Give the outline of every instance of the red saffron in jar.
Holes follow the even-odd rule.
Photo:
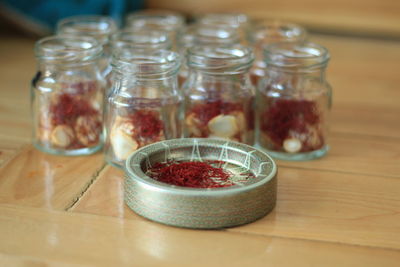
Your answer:
[[[234,183],[228,179],[233,175],[231,174],[220,167],[215,167],[211,165],[221,166],[224,162],[220,161],[213,161],[201,162],[197,161],[189,162],[178,162],[170,161],[172,162],[160,163],[156,163],[153,167],[148,170],[146,174],[152,178],[158,181],[177,186],[197,188],[215,188],[232,186]]]
[[[214,101],[206,101],[203,103],[194,105],[189,112],[192,112],[196,114],[196,117],[200,120],[203,125],[205,125],[213,118],[221,114],[228,114],[234,111],[241,111],[242,109],[242,104],[240,103],[225,102],[219,99],[220,100]]]
[[[157,111],[147,110],[139,110],[130,116],[132,123],[138,131],[138,136],[140,136],[144,138],[153,138],[158,136],[163,129],[163,124],[159,117],[159,113]]]
[[[307,100],[281,99],[278,99],[271,103],[270,107],[263,114],[261,126],[261,130],[267,133],[272,142],[281,146],[284,140],[289,137],[289,132],[292,131],[298,133],[307,133],[307,126],[317,126],[320,120],[315,102]]]
[[[50,112],[52,115],[52,124],[55,125],[65,124],[69,125],[73,125],[78,116],[89,115],[97,115],[98,111],[94,109],[88,101],[77,96],[72,94],[64,93],[58,97],[58,101],[50,106]]]

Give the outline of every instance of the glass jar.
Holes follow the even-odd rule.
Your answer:
[[[177,138],[181,137],[181,128],[179,118],[179,112],[181,108],[182,98],[177,85],[177,74],[180,64],[180,58],[177,53],[163,50],[159,51],[143,51],[139,53],[131,49],[121,49],[114,53],[112,58],[113,76],[113,86],[107,98],[105,122],[106,141],[105,148],[105,154],[107,162],[118,167],[122,167],[127,157],[136,150],[141,147],[161,140]]]
[[[240,40],[236,30],[230,27],[223,26],[205,25],[197,24],[193,24],[185,28],[185,29],[178,39],[178,49],[180,54],[182,58],[186,58],[187,50],[195,45],[213,45],[221,47],[229,46],[239,44]],[[185,60],[182,64],[179,72],[178,77],[179,86],[181,87],[187,78],[189,73],[187,65]]]
[[[45,152],[61,155],[81,155],[90,154],[100,149],[102,145],[102,113],[104,84],[97,63],[102,53],[102,47],[95,39],[88,37],[62,36],[52,36],[40,40],[36,43],[35,52],[38,62],[38,71],[33,80],[31,89],[33,122],[33,144],[39,149]]]
[[[273,20],[256,20],[252,26],[252,30],[248,32],[248,36],[249,42],[253,45],[255,57],[255,61],[250,71],[250,76],[253,84],[256,88],[260,78],[265,77],[265,64],[264,59],[263,50],[265,46],[270,44],[282,42],[287,42],[292,43],[303,42],[306,40],[307,34],[306,30],[302,27],[296,24],[285,22]]]
[[[185,107],[184,130],[185,137],[206,137],[219,138],[237,141],[252,145],[254,141],[254,89],[250,81],[248,71],[253,61],[253,55],[250,48],[239,45],[229,47],[203,46],[197,46],[193,47],[188,50],[188,56],[189,76],[183,86],[185,97]]]
[[[313,43],[294,44],[284,43],[268,45],[265,49],[266,76],[260,81],[258,89],[260,93],[258,110],[260,125],[259,144],[264,148],[275,158],[287,160],[304,160],[313,159],[325,155],[328,149],[327,139],[328,131],[328,117],[331,106],[332,92],[331,87],[325,79],[325,71],[329,58],[329,54],[326,48]]]
[[[99,67],[101,72],[106,81],[111,71],[110,60],[111,54],[109,46],[109,39],[111,35],[117,31],[117,26],[115,21],[111,17],[95,15],[79,15],[77,16],[68,17],[59,21],[57,25],[57,35],[89,36],[97,40],[103,47],[103,52],[102,56],[99,61]]]
[[[148,9],[128,14],[126,21],[126,29],[135,29],[158,30],[165,31],[169,33],[172,44],[172,49],[175,50],[177,49],[177,38],[179,34],[182,30],[185,24],[185,20],[183,16],[179,13],[168,10],[156,9]]]
[[[228,27],[232,28],[236,30],[239,37],[240,44],[247,45],[247,41],[246,34],[249,30],[249,19],[247,15],[239,13],[208,13],[198,17],[196,21],[200,25],[214,26],[223,27]]]
[[[128,30],[130,29],[120,31],[112,35],[110,40],[111,50],[115,53],[118,49],[125,48],[129,48],[135,50],[167,50],[171,49],[171,41],[168,32],[152,30],[146,30],[142,29],[134,30]]]

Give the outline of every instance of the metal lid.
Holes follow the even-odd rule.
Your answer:
[[[239,143],[225,140],[201,138],[187,138],[181,139],[168,140],[152,144],[138,150],[127,159],[125,169],[126,174],[125,185],[125,200],[128,206],[139,215],[158,222],[179,227],[210,229],[229,227],[248,223],[256,220],[268,214],[275,207],[276,197],[276,178],[277,168],[275,162],[265,153],[253,147]],[[225,162],[224,168],[233,173],[252,172],[256,178],[228,187],[203,189],[182,187],[166,184],[155,180],[145,175],[146,170],[157,162],[164,162],[172,159],[180,161],[217,160]]]

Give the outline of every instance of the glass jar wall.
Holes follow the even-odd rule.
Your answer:
[[[105,154],[107,162],[116,166],[121,167],[128,156],[142,146],[163,140],[181,137],[181,128],[179,118],[179,114],[181,107],[182,97],[178,89],[177,80],[177,74],[180,64],[180,58],[178,54],[168,51],[137,51],[130,49],[121,49],[116,51],[112,58],[113,74],[113,85],[107,98],[105,122],[106,141]]]
[[[328,151],[328,136],[329,112],[331,105],[331,88],[325,78],[325,71],[329,58],[329,52],[323,47],[314,43],[292,44],[279,43],[265,47],[266,76],[260,81],[258,89],[260,93],[258,111],[260,132],[259,133],[259,144],[269,152],[275,158],[287,160],[306,160],[323,156]]]
[[[302,27],[296,24],[281,21],[271,20],[258,20],[254,21],[250,31],[248,33],[248,38],[254,49],[255,59],[253,66],[250,71],[250,74],[252,82],[255,87],[257,86],[260,79],[265,76],[265,68],[266,66],[264,60],[263,50],[265,46],[270,44],[283,42],[294,43],[299,43],[304,42],[307,36],[306,30]]]
[[[53,36],[42,39],[36,43],[35,52],[38,62],[38,71],[32,82],[32,89],[33,139],[35,147],[49,153],[63,155],[78,155],[91,154],[102,147],[102,125],[104,81],[98,68],[98,61],[102,54],[102,46],[95,40],[89,37],[59,36]]]
[[[236,45],[229,47],[199,46],[189,49],[188,56],[189,76],[183,86],[185,97],[184,132],[186,137],[206,137],[219,138],[237,141],[252,145],[254,141],[254,89],[249,78],[248,71],[253,61],[253,55],[250,49],[240,45]]]

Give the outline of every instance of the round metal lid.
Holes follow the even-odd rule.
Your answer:
[[[256,220],[268,214],[275,207],[276,197],[276,180],[277,168],[275,162],[265,153],[253,147],[243,144],[226,140],[202,138],[187,138],[162,141],[144,147],[136,151],[127,159],[125,169],[126,174],[125,185],[125,200],[128,206],[139,215],[158,222],[179,227],[209,229],[229,227],[248,223]],[[154,180],[144,173],[156,162],[164,162],[172,159],[178,161],[193,161],[216,160],[226,162],[222,167],[234,174],[246,173],[250,171],[255,177],[244,182],[239,182],[232,186],[219,188],[190,188],[171,185]]]

